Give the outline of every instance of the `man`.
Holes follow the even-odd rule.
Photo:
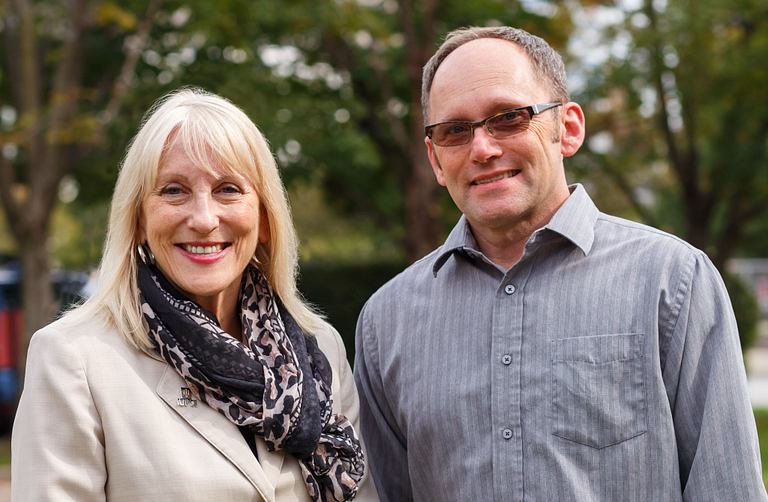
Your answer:
[[[405,270],[371,297],[358,320],[355,372],[361,399],[361,427],[368,446],[370,468],[383,501],[706,501],[766,501],[755,424],[748,397],[735,319],[722,280],[704,253],[661,231],[600,213],[580,185],[567,186],[562,158],[575,154],[583,142],[585,126],[582,108],[569,100],[562,60],[542,39],[512,28],[473,28],[452,33],[424,69],[423,94],[428,154],[438,182],[446,187],[463,215],[443,246]]]

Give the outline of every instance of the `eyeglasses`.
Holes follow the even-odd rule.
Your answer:
[[[448,147],[465,145],[472,141],[476,127],[481,126],[493,137],[497,139],[503,139],[521,133],[527,129],[533,116],[542,112],[562,105],[561,101],[516,108],[502,111],[482,120],[476,122],[466,121],[449,121],[425,126],[425,133],[431,140],[434,145]]]

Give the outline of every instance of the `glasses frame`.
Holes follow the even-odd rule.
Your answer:
[[[501,111],[479,121],[449,121],[441,122],[425,126],[425,135],[437,146],[448,147],[463,146],[472,142],[474,138],[474,132],[476,127],[481,126],[493,137],[493,133],[487,126],[487,122],[501,115],[511,112],[519,112],[526,111],[529,115],[528,125],[520,131],[505,137],[510,137],[523,132],[527,129],[534,116],[540,113],[558,106],[562,106],[562,102],[549,102],[551,103],[537,104],[509,109]],[[447,124],[465,125],[470,127],[470,133],[468,142],[452,145],[439,145],[433,141],[432,134],[435,127]]]

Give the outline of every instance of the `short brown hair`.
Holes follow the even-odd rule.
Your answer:
[[[561,56],[544,40],[523,30],[511,27],[503,26],[499,27],[471,27],[458,29],[449,33],[441,46],[424,67],[422,82],[422,105],[425,124],[427,123],[430,92],[436,72],[448,55],[461,46],[471,41],[486,38],[494,38],[508,41],[517,45],[529,56],[538,75],[546,81],[552,93],[552,99],[565,103],[570,100],[567,85],[565,67]]]

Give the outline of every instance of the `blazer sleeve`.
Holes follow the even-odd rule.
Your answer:
[[[38,332],[32,337],[28,353],[24,388],[15,418],[12,436],[12,466],[11,501],[16,502],[76,501],[81,502],[106,501],[105,486],[107,478],[104,450],[104,439],[99,414],[91,395],[87,374],[77,351],[62,333],[50,326]]]
[[[342,340],[337,331],[332,329],[336,343],[336,354],[338,382],[338,395],[334,395],[334,400],[339,402],[341,406],[341,412],[351,423],[359,438],[365,454],[365,474],[359,486],[355,502],[380,502],[370,472],[369,461],[364,439],[361,433],[359,420],[360,404],[358,394],[350,364],[347,360],[345,348]]]

